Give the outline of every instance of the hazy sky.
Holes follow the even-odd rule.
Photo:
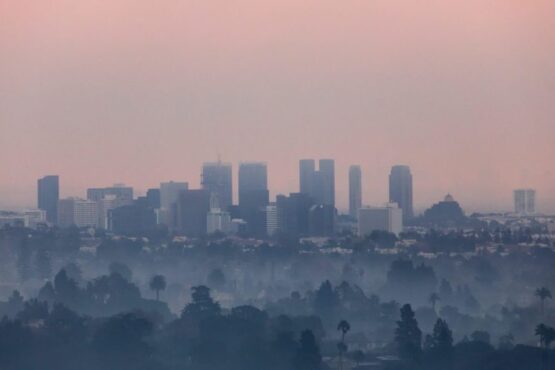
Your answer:
[[[221,158],[234,163],[235,184],[237,161],[260,160],[267,161],[272,195],[298,190],[298,158],[335,157],[337,198],[340,208],[347,205],[347,174],[350,163],[363,166],[364,204],[379,204],[387,201],[387,177],[391,164],[410,164],[414,179],[415,205],[418,210],[451,192],[466,210],[511,209],[513,188],[525,186],[537,188],[540,211],[555,211],[555,0],[469,0],[459,1],[371,0],[335,1],[277,0],[194,0],[188,1],[88,0],[0,0],[0,207],[35,206],[37,178],[46,174],[61,175],[61,196],[85,195],[85,188],[123,182],[141,191],[167,180],[185,180],[198,187],[202,161]]]

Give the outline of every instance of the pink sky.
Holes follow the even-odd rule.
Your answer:
[[[391,165],[400,163],[412,166],[416,208],[420,210],[451,192],[466,210],[512,209],[512,188],[536,187],[540,211],[555,212],[555,1],[471,0],[462,1],[358,0],[347,1],[239,0],[142,1],[136,0],[52,0],[48,1],[0,0],[0,207],[35,206],[36,179],[46,174],[60,174],[62,196],[84,195],[85,188],[123,182],[140,191],[171,179],[188,181],[198,187],[201,162],[221,157],[237,166],[238,160],[266,160],[272,194],[298,191],[298,158],[335,157],[338,207],[347,205],[347,173],[350,163],[363,166],[363,203],[376,205],[387,201],[387,176]]]

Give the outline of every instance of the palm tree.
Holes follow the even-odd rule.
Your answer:
[[[159,292],[165,290],[166,286],[166,280],[164,276],[162,275],[154,275],[150,281],[150,289],[155,291],[156,293],[156,300],[159,301]]]
[[[552,297],[550,290],[544,287],[542,287],[535,290],[535,296],[539,298],[541,303],[541,314],[543,318],[544,312],[545,300],[547,299],[551,299]]]
[[[337,330],[342,332],[341,343],[338,343],[338,348],[340,356],[340,369],[342,370],[343,368],[343,355],[347,350],[347,346],[345,343],[345,337],[346,333],[350,330],[350,325],[346,320],[342,320],[338,323]]]
[[[555,329],[544,324],[539,324],[535,330],[535,335],[540,336],[540,344],[543,349],[542,360],[543,366],[546,370],[548,367],[548,354],[549,348],[552,342],[555,341]]]
[[[440,296],[436,293],[434,292],[429,296],[428,300],[431,304],[434,311],[435,313],[436,309],[436,302],[440,300]]]

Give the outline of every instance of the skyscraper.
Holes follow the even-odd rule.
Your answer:
[[[515,189],[514,192],[514,205],[515,213],[522,215],[527,215],[535,213],[535,197],[536,193],[534,189]]]
[[[260,162],[246,162],[239,165],[238,181],[239,185],[239,204],[241,204],[242,195],[248,192],[253,191],[264,190],[268,190],[267,179],[267,167],[266,163]]]
[[[360,166],[356,165],[352,165],[349,169],[349,214],[353,219],[357,219],[358,215],[358,211],[361,207],[362,201],[362,193],[361,174],[361,170]]]
[[[247,225],[247,232],[252,235],[261,236],[266,235],[265,218],[265,209],[269,202],[269,193],[267,185],[267,167],[265,163],[241,163],[239,169],[239,203],[240,217],[246,221]]]
[[[403,220],[406,222],[413,218],[413,194],[412,175],[409,166],[403,165],[396,165],[392,167],[389,177],[389,201],[392,202],[397,203],[402,210],[403,214]]]
[[[210,210],[210,194],[207,190],[201,189],[196,189],[192,190],[183,190],[179,192],[179,195],[176,208],[177,212],[177,227],[184,235],[194,237],[205,235],[207,231],[207,217]]]
[[[213,208],[218,208],[222,210],[227,210],[232,204],[232,165],[228,163],[219,162],[208,162],[203,164],[201,180],[202,189],[207,190],[210,195]]]
[[[299,161],[299,171],[300,189],[300,193],[311,195],[312,193],[312,185],[313,175],[315,171],[315,161],[312,159],[303,159]]]
[[[174,207],[178,199],[180,191],[188,189],[188,182],[180,182],[168,181],[170,182],[160,183],[160,212],[159,214],[160,222],[171,228],[175,228],[175,218]]]
[[[323,198],[321,204],[335,206],[335,167],[333,159],[320,159],[319,164],[319,172],[322,174],[321,178],[322,184],[322,192]]]
[[[330,159],[321,159],[319,162],[319,169],[315,170],[315,161],[311,159],[305,159],[299,161],[300,193],[308,195],[313,198],[314,202],[318,204],[330,205],[335,206],[335,179],[334,160]]]
[[[59,187],[59,177],[56,175],[52,175],[50,176],[46,176],[38,180],[37,184],[38,202],[38,208],[46,211],[46,219],[48,222],[56,224],[58,215]]]

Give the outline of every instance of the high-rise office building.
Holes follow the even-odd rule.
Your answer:
[[[319,162],[319,169],[315,170],[315,161],[311,159],[304,159],[299,162],[300,193],[310,195],[316,204],[330,205],[335,206],[335,171],[334,160],[330,159],[321,159]]]
[[[266,224],[266,233],[268,236],[272,236],[276,234],[278,230],[278,211],[277,207],[275,203],[273,203],[267,206],[266,207],[266,214],[265,218]]]
[[[148,189],[146,195],[147,206],[153,209],[159,209],[161,206],[161,200],[160,189],[158,188],[150,188],[152,189]]]
[[[67,198],[65,199],[60,199],[58,203],[58,225],[62,227],[68,227],[73,225],[79,227],[98,227],[98,204],[96,201],[77,198]]]
[[[205,235],[207,231],[207,217],[210,210],[210,195],[209,191],[202,189],[197,189],[193,190],[183,190],[179,192],[179,195],[176,208],[177,218],[177,227],[184,235],[194,237]]]
[[[269,202],[269,193],[267,183],[267,167],[265,163],[241,163],[239,169],[239,203],[240,217],[247,222],[247,232],[252,235],[258,236],[262,236],[266,234],[265,216],[265,209]]]
[[[299,167],[300,193],[311,195],[313,191],[312,190],[312,185],[313,175],[315,171],[315,161],[312,159],[304,159],[299,161]]]
[[[297,236],[308,235],[309,231],[309,212],[314,203],[312,199],[309,195],[302,193],[292,193],[289,196],[281,195],[276,196],[276,201],[278,224],[278,230],[292,236]]]
[[[311,206],[309,213],[309,235],[312,236],[324,237],[325,236],[331,236],[334,234],[336,225],[336,209],[331,205],[327,205],[320,204]]]
[[[335,165],[333,159],[320,159],[319,164],[319,171],[322,175],[321,177],[323,192],[322,190],[323,198],[321,204],[335,206]]]
[[[50,176],[46,176],[38,180],[37,184],[38,202],[38,208],[46,211],[46,220],[51,223],[56,224],[57,222],[58,211],[59,191],[59,177],[56,175],[52,175]]]
[[[535,197],[536,193],[534,189],[515,189],[514,192],[514,207],[515,213],[522,215],[529,215],[535,213]]]
[[[352,219],[356,219],[358,216],[358,211],[361,207],[362,203],[362,191],[361,174],[361,170],[360,166],[356,165],[352,165],[349,169],[349,213]]]
[[[397,235],[402,232],[403,226],[402,210],[394,203],[390,203],[383,207],[363,207],[359,209],[358,222],[358,231],[360,236],[370,235],[373,231],[386,231]]]
[[[389,201],[397,204],[402,209],[403,215],[403,220],[406,222],[413,218],[413,190],[412,175],[409,167],[405,165],[397,165],[392,167],[389,177]]]
[[[239,205],[241,202],[242,194],[252,191],[264,190],[268,190],[267,167],[266,163],[260,162],[244,162],[239,165],[238,179],[239,191]]]
[[[206,190],[210,193],[212,207],[227,211],[228,207],[232,205],[232,165],[228,163],[219,162],[208,162],[203,164],[201,180],[202,189]]]
[[[179,196],[179,192],[184,190],[188,190],[188,182],[180,182],[168,181],[160,184],[160,201],[159,222],[167,226],[171,229],[175,228],[176,220],[176,216],[174,212],[176,202],[178,201]]]

